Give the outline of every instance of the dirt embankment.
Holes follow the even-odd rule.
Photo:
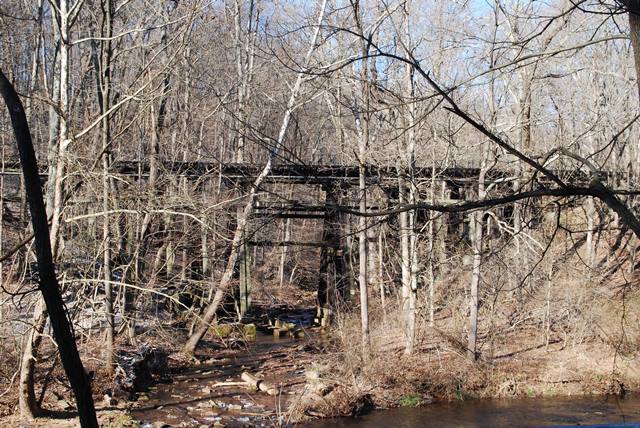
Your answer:
[[[315,392],[311,384],[307,384],[302,399],[290,408],[291,419],[302,420],[309,417],[347,415],[373,408],[385,408],[422,405],[437,401],[464,400],[484,398],[510,398],[594,394],[621,394],[640,390],[640,359],[636,351],[631,352],[595,337],[575,343],[562,339],[562,335],[554,334],[548,342],[537,330],[524,328],[506,332],[495,339],[491,349],[484,343],[480,359],[474,363],[467,358],[462,340],[440,330],[425,328],[413,355],[404,355],[402,343],[393,329],[378,329],[372,338],[372,352],[367,361],[363,360],[357,345],[348,339],[349,320],[340,334],[336,336],[334,346],[321,358],[314,356],[314,369],[317,373],[317,383],[330,387],[331,393],[321,396]]]

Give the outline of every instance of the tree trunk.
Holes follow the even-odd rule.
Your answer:
[[[639,95],[640,95],[640,0],[617,0],[624,5],[628,12],[629,25],[630,29],[630,36],[633,53],[635,69],[636,71],[636,82]]]
[[[479,304],[479,286],[481,275],[482,254],[483,246],[483,222],[484,212],[480,210],[470,214],[470,241],[473,254],[473,259],[472,276],[470,288],[470,302],[468,345],[468,351],[469,357],[472,361],[476,361],[478,356],[477,349],[478,314]],[[486,161],[487,151],[483,156],[482,164],[478,184],[478,198],[481,199],[486,196],[485,187]]]
[[[47,315],[45,302],[39,297],[34,309],[33,318],[34,322],[30,333],[25,335],[22,353],[22,363],[20,367],[19,405],[22,418],[32,418],[40,412],[40,407],[35,398],[34,384],[36,356],[42,334],[46,324]],[[55,106],[60,105],[60,64],[61,56],[59,55],[62,43],[59,32],[56,37],[53,65],[53,73],[54,77],[51,89],[50,96],[52,103],[49,107],[49,122],[48,163],[48,175],[46,195],[47,199],[46,203],[47,215],[51,217],[54,213],[55,186],[58,181],[56,173],[58,161],[58,153],[61,117]],[[21,220],[25,219],[27,200],[26,184],[24,182],[24,177],[21,177]],[[52,16],[53,27],[59,29],[55,23],[55,16]],[[31,102],[29,97],[28,107],[30,111]],[[51,242],[52,248],[55,248],[55,242]],[[51,239],[56,240],[54,233]],[[25,263],[28,257],[25,253]]]
[[[282,249],[280,260],[279,271],[279,283],[281,287],[284,285],[286,267],[287,263],[288,255],[288,247],[286,244]],[[290,241],[291,237],[291,219],[287,218],[284,225],[284,241],[286,242]],[[293,194],[294,186],[290,186],[288,197],[292,200]]]
[[[404,223],[404,228],[401,233],[403,266],[403,309],[405,320],[405,354],[412,354],[415,346],[416,326],[417,282],[418,267],[416,225],[416,210],[406,211],[406,218],[400,220]],[[415,105],[413,101],[414,93],[413,67],[407,64],[405,68],[405,95],[407,102],[405,119],[406,143],[401,158],[406,159],[401,174],[405,175],[401,181],[401,187],[400,191],[403,196],[404,203],[415,204],[417,200],[417,191],[414,178],[415,164]],[[404,47],[410,54],[409,45],[411,36],[409,25],[409,3],[405,1],[403,12]]]
[[[413,341],[408,333],[410,305],[411,283],[411,264],[410,239],[408,231],[409,227],[409,215],[408,211],[404,211],[399,214],[401,257],[401,282],[402,286],[401,291],[401,311],[403,323],[403,333],[405,341],[405,352],[413,347]],[[401,205],[407,203],[407,196],[406,181],[402,172],[399,178],[399,191],[400,199],[399,201]],[[398,171],[402,171],[400,167]]]
[[[34,311],[33,322],[31,330],[25,333],[22,356],[19,384],[19,406],[21,418],[32,419],[40,414],[41,410],[37,402],[35,394],[34,382],[36,355],[46,323],[47,317],[46,307],[42,299],[38,299],[35,306]]]
[[[56,254],[60,239],[58,232],[61,224],[61,216],[63,207],[64,191],[64,181],[67,146],[70,142],[69,138],[70,134],[68,121],[70,110],[69,98],[70,86],[70,51],[71,47],[70,38],[70,25],[69,21],[70,15],[69,4],[69,0],[61,0],[59,4],[60,58],[59,83],[60,87],[60,95],[59,106],[61,113],[59,116],[60,125],[59,130],[59,137],[57,145],[57,161],[54,179],[52,217],[51,221],[52,253]]]
[[[386,325],[387,323],[387,309],[386,294],[384,276],[384,268],[383,235],[384,231],[383,224],[381,224],[378,230],[378,271],[379,283],[380,303],[383,313],[383,324]]]
[[[23,106],[14,89],[0,70],[0,91],[9,110],[18,147],[29,204],[34,235],[37,261],[40,278],[39,285],[51,320],[51,324],[58,347],[62,363],[75,395],[80,422],[83,427],[98,427],[96,415],[91,392],[91,387],[80,358],[60,293],[53,260],[53,255],[49,232],[47,215],[43,199],[39,173],[32,141]]]
[[[586,202],[587,229],[586,238],[586,248],[587,254],[586,261],[589,271],[588,277],[592,276],[591,275],[591,271],[595,268],[596,252],[596,246],[594,237],[595,233],[594,217],[596,213],[595,208],[595,200],[591,197],[587,197],[585,202]]]
[[[360,296],[361,326],[362,344],[364,356],[368,354],[370,346],[369,339],[368,287],[367,270],[368,269],[367,254],[367,218],[360,215],[358,224],[360,229],[358,234],[359,242],[359,277],[358,277]],[[359,210],[362,214],[366,212],[366,194],[365,171],[364,157],[366,154],[366,142],[369,137],[361,136],[359,147],[359,152],[360,156],[359,163]]]
[[[279,269],[279,283],[281,287],[284,285],[286,266],[288,255],[288,247],[286,244],[282,249],[281,253]],[[291,237],[291,218],[286,218],[284,225],[285,230],[284,233],[284,242],[290,241]]]
[[[356,118],[356,126],[358,133],[359,184],[358,188],[359,208],[359,213],[367,213],[366,164],[366,158],[369,141],[370,97],[369,67],[368,54],[369,46],[361,39],[361,50],[362,60],[360,66],[361,106],[355,106]],[[358,218],[358,232],[359,274],[358,278],[360,297],[361,327],[361,338],[363,353],[366,359],[370,349],[368,300],[368,259],[367,232],[368,224],[367,217],[363,215]],[[364,37],[364,32],[359,2],[352,2],[357,29]]]
[[[428,259],[429,277],[429,326],[434,327],[435,309],[435,293],[436,273],[435,266],[439,258],[436,255],[437,248],[436,243],[436,221],[433,215],[430,215],[428,229],[428,249],[429,255]],[[432,144],[432,161],[430,193],[430,202],[435,205],[436,201],[435,194],[436,190],[436,180],[435,182],[436,172],[435,148],[437,141],[437,135],[434,131],[434,140]],[[439,220],[442,221],[442,215]]]
[[[99,155],[102,159],[102,197],[103,221],[102,238],[103,252],[102,256],[103,264],[103,273],[105,296],[104,314],[106,321],[106,338],[104,351],[105,367],[108,375],[112,376],[114,372],[114,329],[113,296],[111,277],[111,250],[112,242],[110,230],[110,195],[111,185],[109,176],[111,145],[111,128],[110,117],[107,113],[110,108],[111,80],[111,59],[112,55],[111,38],[113,33],[112,26],[112,0],[102,0],[101,5],[102,10],[101,47],[98,58],[97,49],[94,45],[94,66],[97,77],[97,91],[102,118],[101,125],[101,143]]]
[[[468,345],[468,350],[469,358],[474,362],[477,358],[477,340],[478,310],[479,304],[478,295],[478,291],[480,279],[480,271],[482,260],[482,236],[483,232],[482,221],[482,212],[475,212],[470,214],[470,221],[471,229],[470,233],[473,256],[472,276],[470,290],[470,307],[469,322]]]

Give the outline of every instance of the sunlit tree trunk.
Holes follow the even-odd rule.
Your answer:
[[[47,318],[47,314],[46,307],[43,300],[39,298],[36,303],[33,316],[31,330],[26,332],[23,342],[22,357],[20,370],[19,387],[19,406],[21,417],[28,419],[32,419],[40,414],[40,408],[36,400],[34,385],[35,367],[37,355],[37,351],[39,347]]]
[[[481,277],[481,266],[483,259],[483,238],[484,224],[483,219],[485,211],[479,210],[470,214],[470,243],[473,255],[472,266],[472,278],[471,276],[469,307],[470,305],[469,318],[468,347],[468,353],[469,357],[473,362],[478,358],[477,348],[478,317],[479,301],[479,288]],[[486,162],[486,157],[483,156],[482,164],[478,184],[478,199],[482,199],[486,197],[485,186]]]
[[[112,17],[112,0],[102,0],[101,4],[102,14],[101,40],[99,58],[94,57],[98,86],[97,90],[102,117],[101,126],[101,140],[100,155],[102,159],[102,208],[104,213],[103,218],[102,240],[103,250],[103,273],[105,296],[104,314],[106,319],[106,336],[104,352],[106,373],[111,377],[114,372],[114,315],[113,294],[111,276],[112,242],[110,228],[110,222],[112,218],[109,214],[110,206],[110,194],[111,186],[109,174],[111,155],[111,126],[110,117],[107,113],[110,107],[111,87],[111,59],[112,55],[111,38],[113,34]],[[97,49],[93,56],[98,55]]]
[[[628,17],[630,32],[631,46],[632,44],[634,62],[636,73],[636,83],[639,95],[640,95],[640,0],[616,0],[624,6],[628,13]]]
[[[70,109],[69,97],[70,91],[70,55],[71,51],[70,30],[70,7],[69,0],[60,0],[59,4],[60,58],[59,83],[60,87],[60,94],[59,107],[61,112],[60,117],[60,122],[59,135],[57,147],[57,160],[55,176],[48,179],[54,179],[54,189],[51,224],[51,237],[52,251],[54,255],[57,253],[58,246],[60,242],[59,233],[64,194],[64,184],[65,166],[67,155],[67,148],[70,142],[70,131],[69,127]]]
[[[402,294],[403,302],[402,309],[405,326],[404,330],[405,342],[405,354],[412,354],[415,346],[416,325],[417,284],[418,270],[416,223],[416,210],[410,210],[400,214],[401,233],[402,281]],[[415,184],[415,123],[414,84],[413,67],[407,64],[404,73],[404,93],[406,102],[404,123],[406,132],[406,140],[400,156],[403,161],[399,170],[400,184],[399,192],[401,204],[414,204],[417,200],[417,190]],[[404,44],[405,49],[409,50],[408,44],[411,39],[409,20],[409,3],[405,1],[403,11],[403,22]]]
[[[477,359],[477,340],[478,320],[479,294],[480,271],[482,260],[482,237],[483,233],[482,220],[482,212],[475,212],[470,215],[471,231],[471,245],[473,253],[472,276],[470,288],[470,297],[469,301],[470,307],[469,319],[468,350],[469,357],[472,361]]]
[[[47,215],[52,222],[50,237],[54,261],[57,257],[57,234],[61,209],[60,193],[62,184],[62,174],[61,170],[63,162],[60,158],[61,154],[62,138],[68,135],[67,126],[62,127],[63,120],[62,116],[68,114],[68,54],[69,50],[68,37],[68,0],[61,0],[59,6],[60,14],[52,14],[53,27],[57,29],[54,54],[51,91],[52,104],[49,109],[49,131],[48,160],[49,166],[46,196],[46,203]],[[21,416],[30,419],[37,415],[40,411],[40,407],[35,398],[34,382],[37,352],[46,323],[48,314],[44,301],[39,298],[34,308],[33,323],[31,329],[25,336],[23,343],[22,357],[20,369],[19,392],[19,405]],[[37,70],[33,70],[34,82],[37,75]],[[56,25],[56,17],[59,17],[60,26]],[[37,55],[33,66],[37,68]],[[63,87],[66,91],[65,97],[62,94]],[[39,11],[42,13],[42,4]],[[65,19],[62,19],[63,11]]]
[[[361,38],[360,43],[360,53],[363,58],[359,64],[360,80],[360,92],[361,98],[360,105],[355,105],[355,119],[358,136],[358,156],[359,172],[358,189],[359,211],[364,214],[367,209],[366,166],[367,148],[369,143],[370,95],[369,73],[368,46]],[[358,278],[360,297],[361,327],[361,338],[363,350],[363,355],[367,356],[370,348],[368,298],[368,255],[367,234],[368,222],[366,216],[359,216],[358,221],[358,237],[359,271]],[[359,32],[364,35],[360,5],[359,0],[352,3],[355,22]]]
[[[237,94],[237,107],[236,118],[237,138],[236,161],[240,163],[247,162],[246,150],[246,141],[247,121],[248,117],[247,110],[247,104],[251,95],[251,83],[253,76],[253,72],[255,57],[255,47],[259,18],[259,0],[248,0],[248,10],[246,22],[246,31],[243,31],[242,14],[243,16],[242,0],[234,0],[234,34],[236,70],[237,83],[238,87]]]
[[[435,321],[435,298],[436,276],[436,263],[438,263],[439,258],[437,253],[438,249],[436,245],[437,238],[436,229],[436,220],[433,214],[435,214],[430,212],[428,228],[428,252],[429,256],[428,263],[429,285],[429,325],[433,328]],[[430,189],[430,203],[436,204],[436,166],[436,153],[435,148],[438,141],[437,132],[434,131],[433,135],[432,150],[432,163]],[[442,216],[437,222],[443,223]],[[443,186],[446,186],[446,182],[443,182]]]

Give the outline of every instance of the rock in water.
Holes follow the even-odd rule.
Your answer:
[[[361,416],[365,414],[369,413],[375,409],[375,405],[372,396],[369,394],[365,394],[357,398],[353,404],[352,402],[351,411],[351,416]]]

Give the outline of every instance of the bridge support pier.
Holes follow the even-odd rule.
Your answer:
[[[322,241],[324,245],[321,249],[318,285],[316,322],[323,326],[327,325],[336,306],[347,299],[350,293],[347,275],[347,264],[345,260],[344,229],[343,231],[344,216],[338,208],[341,197],[341,188],[331,185],[326,185],[322,187],[326,194],[326,212],[324,221]]]
[[[237,292],[233,293],[237,312],[240,322],[251,306],[251,267],[252,263],[251,256],[251,249],[247,240],[246,229],[237,248],[232,248],[232,251],[237,251],[237,270],[234,269],[234,276],[239,279]],[[243,208],[239,206],[236,213],[236,222],[239,222],[244,213]],[[246,186],[242,186],[242,190],[245,194],[249,191]]]
[[[239,307],[240,317],[244,316],[251,306],[251,253],[248,245],[245,240],[238,249],[239,253],[238,259],[239,267]]]

